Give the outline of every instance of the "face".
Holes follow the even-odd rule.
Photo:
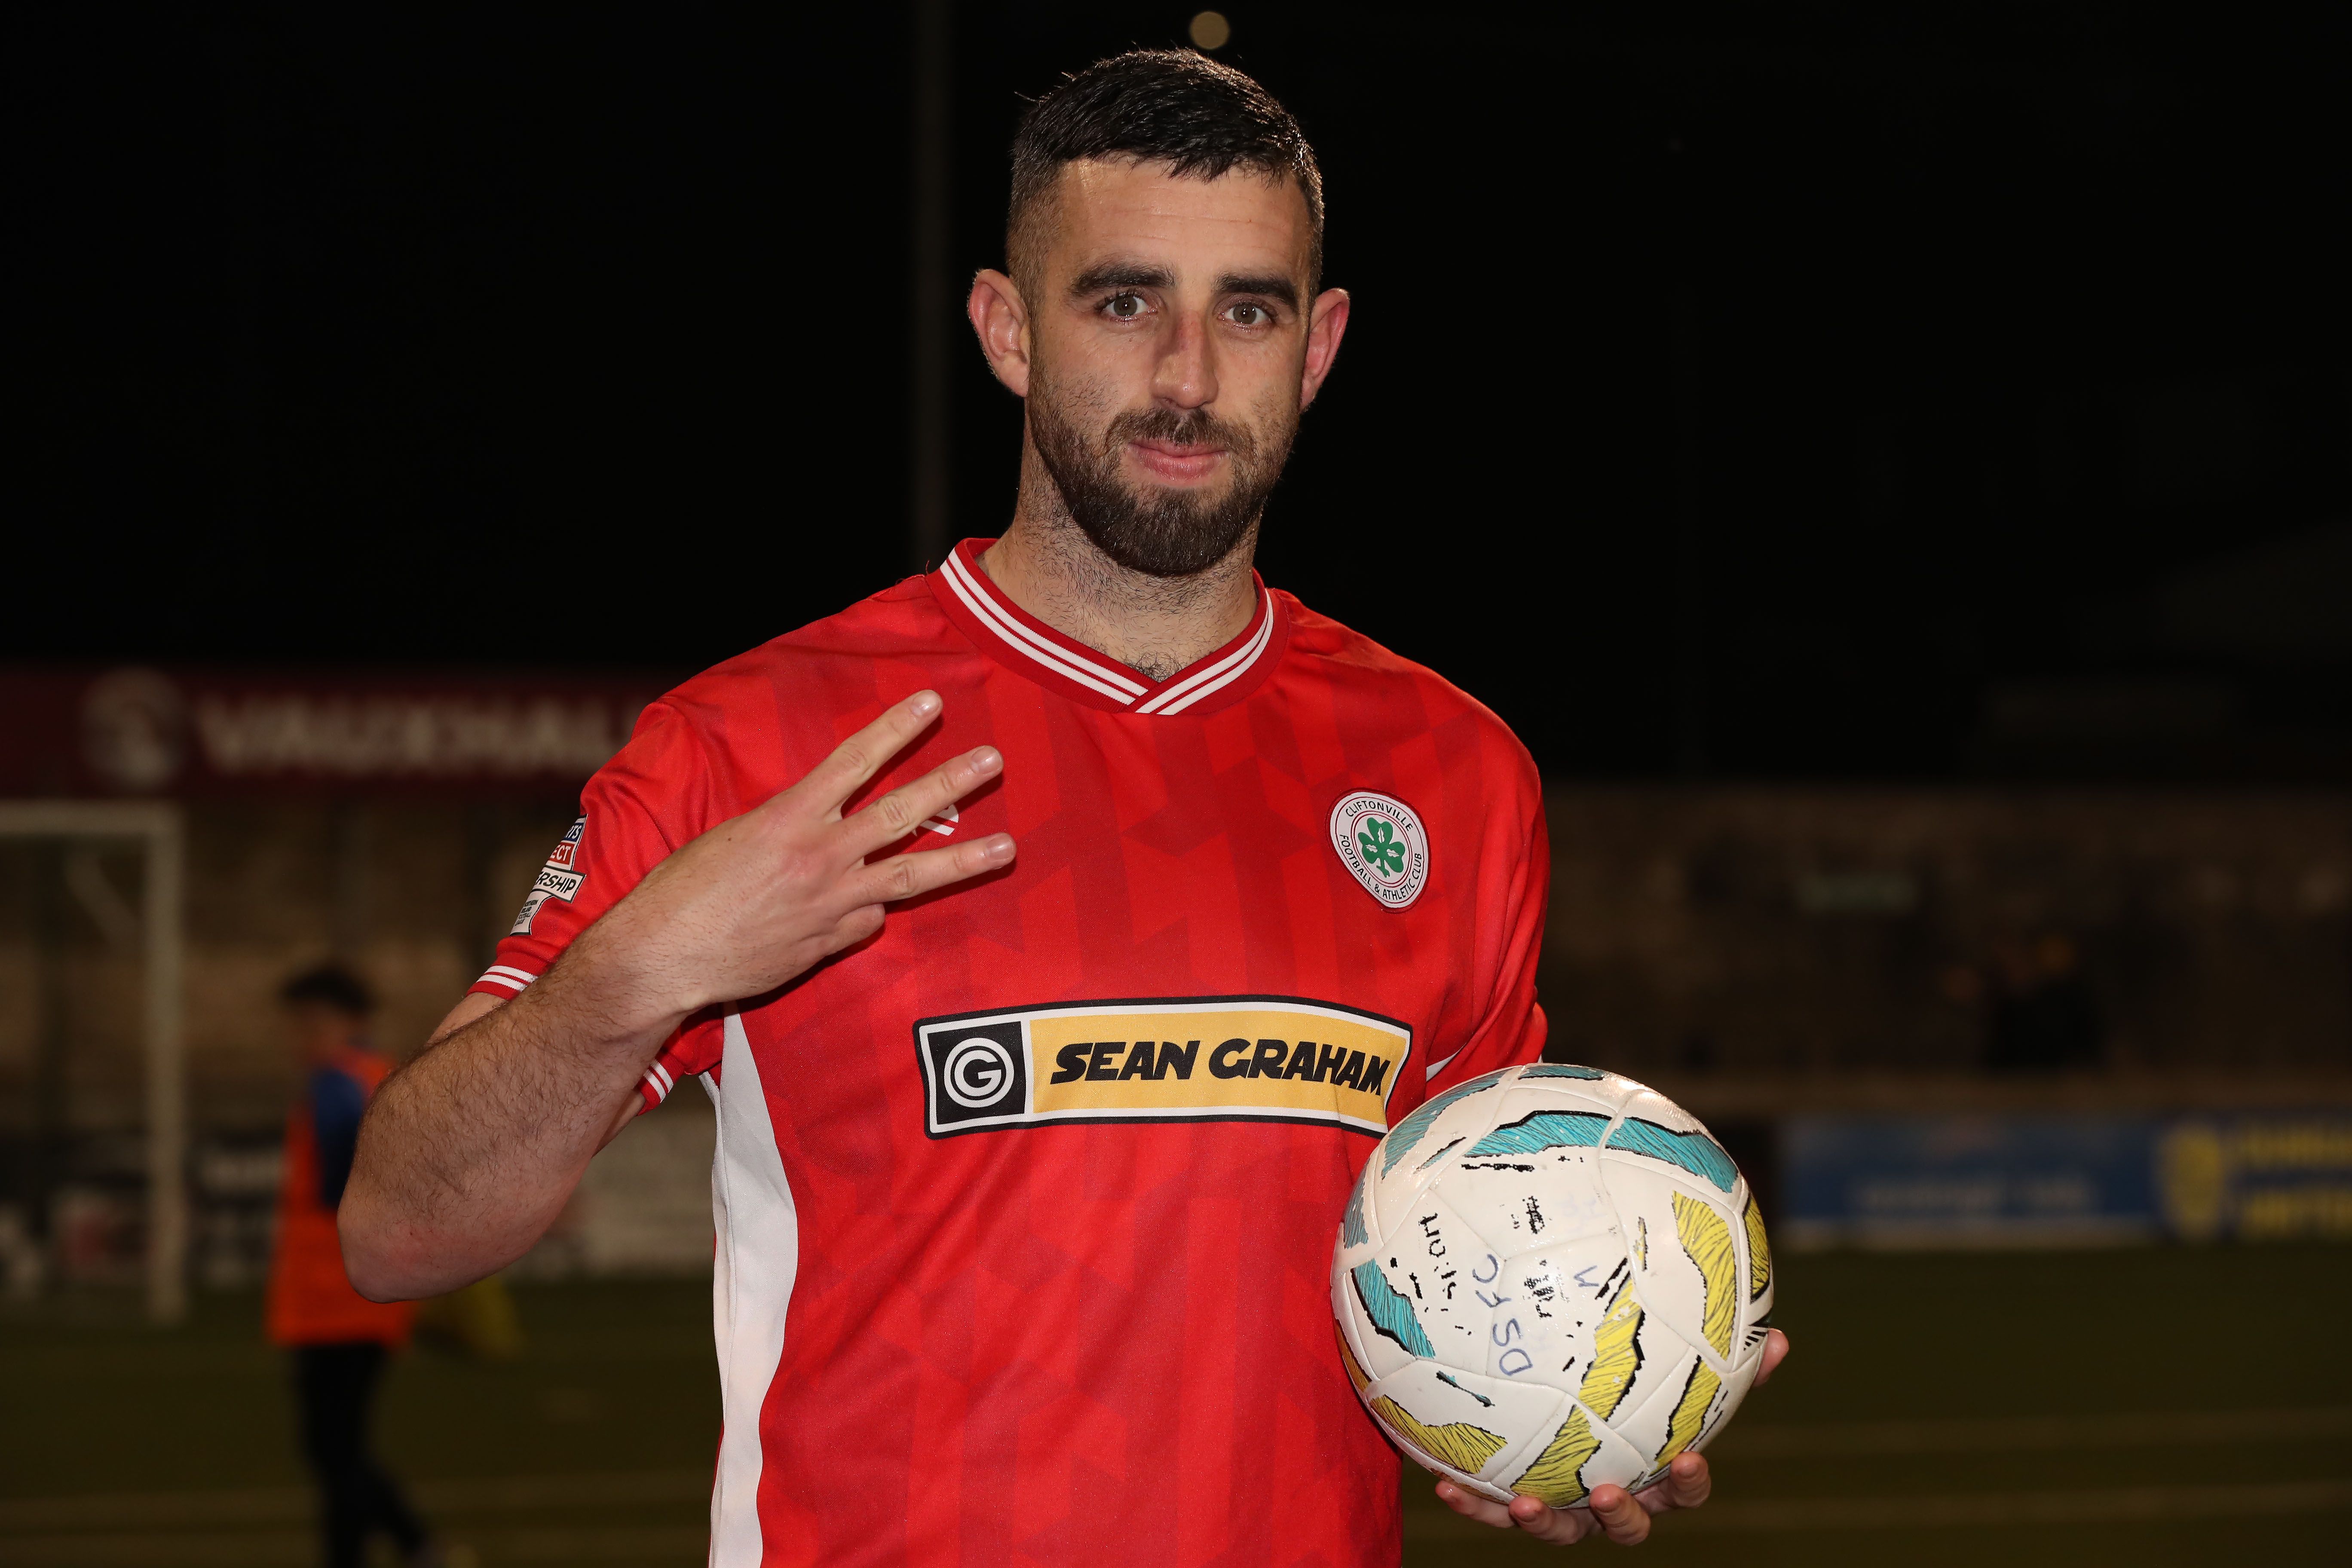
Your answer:
[[[1099,549],[1126,567],[1160,576],[1195,574],[1228,555],[1254,524],[1287,458],[1301,413],[1319,387],[1344,328],[1348,298],[1339,290],[1307,298],[1310,227],[1305,199],[1296,184],[1238,169],[1214,180],[1172,177],[1157,164],[1079,162],[1065,169],[1041,254],[1028,259],[1017,342],[992,341],[976,286],[973,314],[1002,377],[1025,396],[1032,443],[1075,520]]]
[[[298,1061],[308,1063],[323,1059],[338,1048],[355,1042],[363,1032],[364,1021],[319,1003],[299,1003],[284,1009],[288,1040]]]

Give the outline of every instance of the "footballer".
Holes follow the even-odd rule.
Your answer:
[[[626,747],[599,773],[488,972],[372,1104],[341,1219],[352,1281],[383,1300],[444,1291],[509,1264],[542,1235],[603,1142],[693,1077],[718,1106],[714,1316],[725,1419],[712,1499],[712,1563],[1395,1563],[1400,1554],[1398,1457],[1358,1403],[1334,1352],[1327,1280],[1337,1216],[1379,1135],[1433,1093],[1539,1054],[1546,1026],[1534,990],[1549,869],[1537,770],[1506,726],[1454,686],[1263,584],[1252,566],[1265,504],[1349,326],[1349,295],[1321,287],[1321,175],[1295,120],[1248,77],[1190,53],[1139,51],[1096,64],[1032,107],[1014,141],[1005,268],[975,277],[968,313],[992,369],[1026,405],[1019,496],[1002,537],[963,541],[935,569],[701,674],[647,708]],[[1643,1538],[1652,1514],[1705,1500],[1706,1462],[1688,1453],[1644,1493],[1599,1487],[1588,1512],[1437,1490],[1460,1513],[1549,1541]]]

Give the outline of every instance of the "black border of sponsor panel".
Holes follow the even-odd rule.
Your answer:
[[[1081,1008],[1138,1008],[1257,1004],[1287,1004],[1352,1015],[1402,1031],[1405,1047],[1391,1072],[1388,1092],[1381,1097],[1384,1110],[1417,1045],[1416,1031],[1411,1023],[1366,1009],[1319,998],[1285,994],[1236,994],[1111,998],[1072,998],[1042,1003],[1004,1005],[916,1019],[911,1026],[912,1041],[925,1089],[924,1130],[928,1138],[937,1140],[979,1132],[1044,1129],[1062,1125],[1077,1125],[1222,1122],[1266,1122],[1324,1127],[1379,1139],[1386,1131],[1360,1128],[1332,1118],[1273,1114],[1119,1115],[1040,1117],[1025,1110],[1008,1119],[940,1129],[933,1126],[941,1089],[923,1037],[925,1028],[964,1021],[1067,1011]],[[1025,1104],[1027,1051],[1021,1052]]]

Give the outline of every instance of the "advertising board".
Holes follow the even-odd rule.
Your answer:
[[[2177,1241],[2352,1238],[2352,1110],[2307,1110],[2199,1115],[2025,1115],[1795,1118],[1781,1127],[1783,1213],[1778,1231],[1791,1247],[2079,1247]]]

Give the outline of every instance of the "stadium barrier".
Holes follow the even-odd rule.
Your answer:
[[[1780,1125],[1780,1240],[1791,1249],[2105,1246],[2174,1241],[2352,1239],[2352,1110],[2252,1110],[2213,1113],[1795,1116]]]

